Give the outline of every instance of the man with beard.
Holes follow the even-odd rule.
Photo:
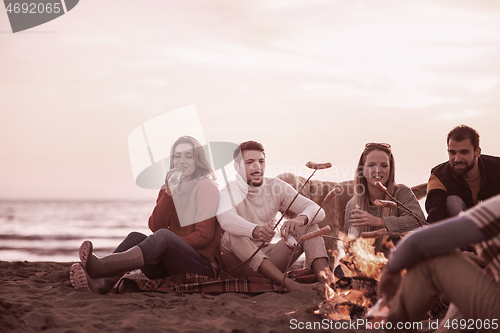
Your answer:
[[[465,125],[455,127],[449,132],[447,138],[449,160],[433,168],[428,183],[428,191],[425,206],[428,213],[427,222],[436,222],[455,215],[479,203],[500,193],[500,158],[481,154],[481,149],[479,145],[479,135],[474,129]]]
[[[225,232],[221,242],[222,263],[224,270],[234,277],[264,276],[279,284],[283,282],[283,274],[290,260],[295,261],[303,251],[295,251],[297,255],[293,258],[288,236],[292,236],[297,240],[307,232],[312,232],[319,229],[316,223],[326,218],[322,208],[314,219],[319,207],[316,203],[300,195],[295,200],[289,209],[298,216],[284,222],[281,228],[281,235],[283,239],[274,244],[270,243],[274,236],[275,232],[273,228],[278,211],[284,212],[291,203],[297,192],[288,184],[277,178],[265,178],[265,155],[263,145],[254,141],[248,141],[239,145],[233,154],[234,160],[234,166],[237,173],[235,181],[230,182],[221,192],[217,219]],[[320,282],[325,282],[325,278],[321,273],[332,274],[329,269],[326,249],[322,236],[304,242],[303,249],[306,255],[306,265],[311,267]],[[284,287],[290,290],[295,290],[303,292],[313,292],[311,286],[300,284],[286,277]],[[249,262],[235,269],[240,264],[250,258],[262,243],[266,244]]]

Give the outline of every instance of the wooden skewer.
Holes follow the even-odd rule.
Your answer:
[[[329,225],[308,235],[307,232],[311,225],[314,220],[323,206],[331,202],[334,197],[342,192],[339,187],[336,187],[328,193],[325,198],[322,204],[318,209],[313,218],[308,224],[305,234],[301,238],[298,244],[294,248],[293,250],[286,268],[284,272],[282,282],[278,291],[281,292],[284,285],[284,280],[285,282],[287,272],[290,267],[292,263],[292,259],[293,259],[300,244],[300,246],[306,241],[317,237],[327,233],[330,229]],[[312,236],[309,238],[305,236],[311,235]],[[320,232],[324,232],[321,235]],[[306,237],[306,239],[303,238]]]
[[[420,226],[427,225],[428,223],[416,215],[408,208],[403,204],[392,196],[388,191],[386,187],[381,183],[379,182],[375,182],[375,186],[389,196],[391,200],[398,204],[401,208],[414,217],[415,217],[418,222]]]
[[[396,237],[403,236],[407,233],[403,233],[389,232],[387,230],[383,229],[379,229],[379,230],[363,232],[361,233],[361,237],[364,238],[376,238],[382,236],[387,236]]]
[[[280,218],[273,227],[272,230],[275,230],[286,214],[300,193],[300,192],[313,176],[317,170],[321,169],[325,169],[331,167],[331,163],[315,163],[310,161],[306,163],[306,167],[310,168],[314,170],[301,187],[297,192],[293,199],[290,203],[285,211]],[[266,242],[262,242],[262,243],[254,252],[251,256],[244,261],[239,264],[228,270],[230,272],[248,263],[266,244]],[[315,217],[318,214],[316,213]]]

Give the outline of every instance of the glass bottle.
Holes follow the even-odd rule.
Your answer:
[[[171,193],[173,193],[179,184],[180,184],[182,175],[182,171],[180,170],[175,170],[170,176],[168,180],[168,186],[170,190]]]

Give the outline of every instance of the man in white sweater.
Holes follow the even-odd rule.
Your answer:
[[[281,285],[283,278],[283,273],[292,255],[292,249],[282,240],[274,244],[270,243],[275,233],[272,227],[276,223],[275,218],[278,211],[284,212],[297,193],[290,185],[276,178],[264,178],[265,164],[265,155],[263,145],[254,141],[248,141],[239,145],[234,154],[234,166],[237,172],[236,179],[228,184],[221,192],[218,213],[218,220],[224,232],[221,244],[222,260],[224,269],[228,271],[250,258],[262,243],[266,244],[248,263],[235,270],[230,271],[230,274],[237,277],[264,276]],[[319,206],[303,196],[299,195],[289,209],[298,216],[284,222],[281,228],[282,238],[287,239],[291,235],[297,240],[304,234],[315,231],[319,229],[316,223],[321,221],[326,217],[322,208],[314,219]],[[325,282],[322,271],[331,274],[328,264],[328,256],[322,236],[306,241],[294,260],[304,251],[306,255],[306,265],[310,266],[320,282]],[[305,292],[312,291],[309,287],[286,278],[283,286],[290,290],[296,290]]]

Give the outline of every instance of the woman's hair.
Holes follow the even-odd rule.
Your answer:
[[[205,150],[198,141],[194,138],[190,136],[183,136],[176,140],[171,149],[170,156],[170,169],[174,168],[174,156],[176,147],[180,144],[185,143],[191,144],[194,148],[193,155],[196,167],[194,174],[194,179],[205,177],[205,176],[213,180],[216,180],[216,177],[208,160]]]
[[[354,206],[359,205],[360,209],[366,211],[368,210],[369,200],[367,181],[364,175],[364,166],[366,162],[367,155],[373,151],[378,150],[387,154],[389,158],[389,167],[390,165],[389,177],[386,186],[390,194],[394,195],[396,189],[395,176],[395,161],[389,144],[384,144],[370,143],[366,145],[364,150],[360,157],[356,171],[354,182]],[[378,216],[383,217],[389,215],[390,209],[388,208],[378,207]],[[383,198],[386,196],[385,193]]]

